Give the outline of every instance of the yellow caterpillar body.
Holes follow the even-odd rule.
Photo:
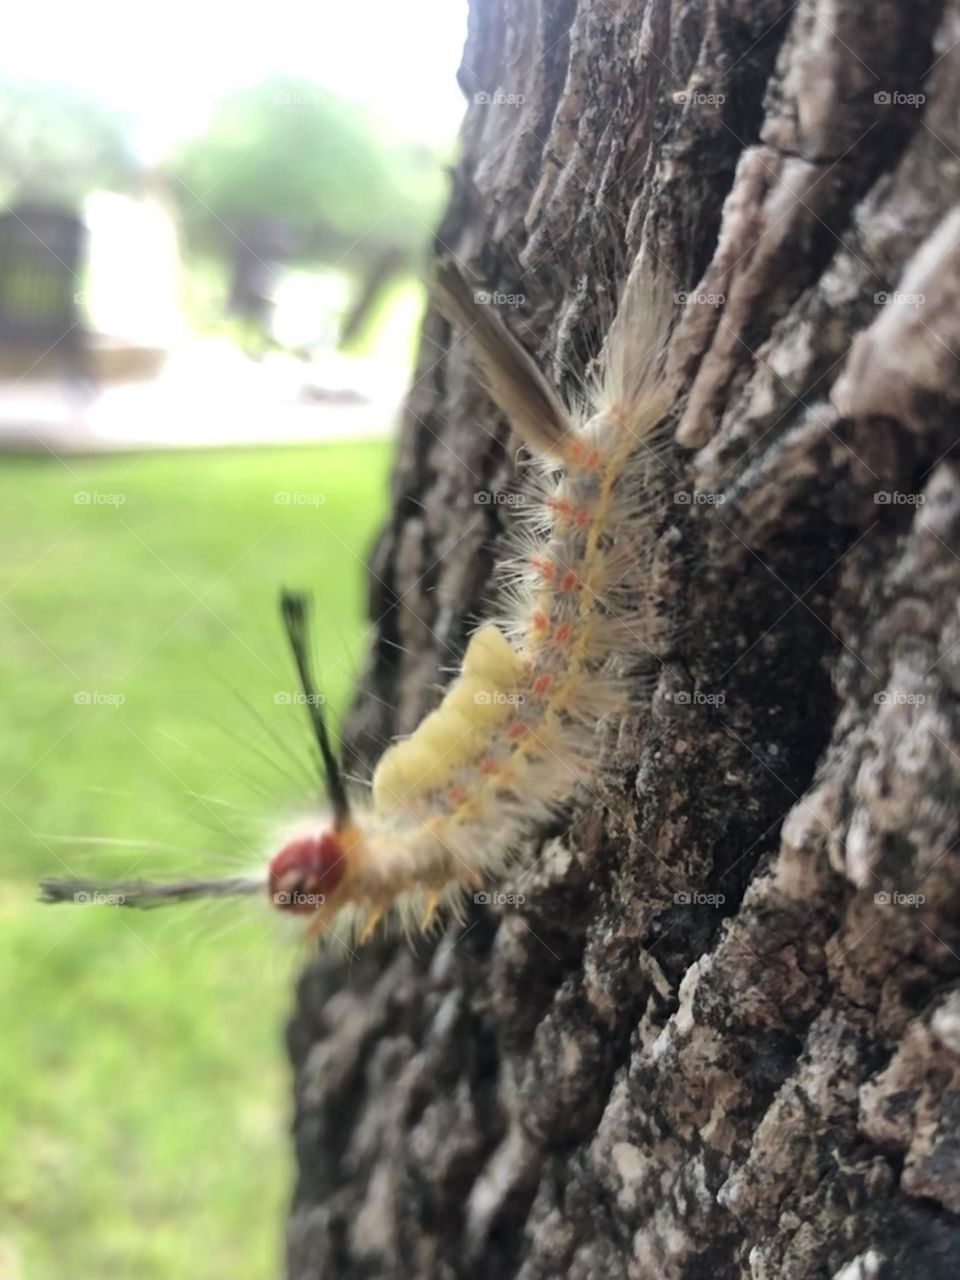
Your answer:
[[[663,331],[650,333],[661,311],[623,305],[608,338],[603,377],[594,391],[594,413],[570,414],[541,379],[524,400],[524,379],[540,379],[524,351],[517,357],[501,324],[485,344],[481,333],[480,364],[489,386],[522,426],[525,441],[543,460],[542,474],[518,553],[507,567],[510,609],[502,620],[482,626],[468,642],[460,671],[438,706],[409,737],[388,747],[373,774],[371,810],[356,816],[347,834],[346,872],[326,923],[336,916],[336,932],[364,939],[389,910],[407,930],[427,927],[441,903],[457,910],[466,889],[481,888],[504,869],[526,832],[570,804],[578,788],[595,782],[600,768],[595,728],[602,717],[625,710],[630,692],[623,666],[662,651],[668,621],[643,583],[658,540],[663,508],[663,448],[658,429],[670,407],[656,375]],[[456,274],[446,280],[446,308],[463,328],[471,317],[472,289]],[[517,366],[504,373],[504,347]]]
[[[487,624],[471,638],[463,658],[462,671],[445,695],[439,708],[426,717],[411,737],[391,745],[382,756],[372,777],[373,808],[383,814],[412,803],[446,782],[454,771],[485,753],[494,730],[508,721],[524,675],[523,661],[493,624]]]

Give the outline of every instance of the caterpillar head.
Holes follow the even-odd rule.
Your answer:
[[[272,904],[283,911],[298,915],[307,915],[316,912],[330,900],[341,883],[347,867],[348,852],[339,832],[333,828],[294,836],[271,858],[268,874],[268,890]]]

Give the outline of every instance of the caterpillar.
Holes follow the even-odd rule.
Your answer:
[[[105,899],[122,906],[147,907],[199,897],[265,893],[277,910],[308,919],[308,937],[329,933],[356,944],[394,923],[406,933],[429,930],[438,917],[462,914],[465,897],[505,871],[528,833],[575,805],[577,793],[596,786],[602,771],[595,730],[603,717],[623,715],[637,699],[636,661],[661,653],[670,626],[650,570],[662,534],[665,433],[671,402],[660,370],[667,331],[665,299],[638,264],[628,280],[601,353],[600,371],[568,406],[494,310],[477,301],[473,287],[452,258],[437,264],[435,286],[439,309],[470,345],[484,386],[533,459],[523,518],[516,521],[513,552],[500,567],[504,610],[469,637],[459,670],[439,704],[410,735],[388,746],[374,769],[368,802],[350,795],[315,689],[310,660],[308,599],[301,593],[282,592],[281,613],[317,747],[329,812],[287,838],[261,874],[172,884],[47,880],[40,883],[44,902]]]

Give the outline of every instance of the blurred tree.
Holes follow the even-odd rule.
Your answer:
[[[60,84],[0,77],[0,206],[31,201],[76,208],[82,198],[94,189],[123,189],[135,174],[135,164],[127,145],[125,120],[119,113],[80,90]]]
[[[226,262],[231,272],[229,309],[246,321],[266,327],[277,264],[336,264],[359,278],[358,301],[344,325],[345,337],[356,331],[389,280],[415,263],[443,200],[443,177],[427,147],[413,143],[388,144],[375,124],[359,110],[308,80],[278,75],[227,95],[215,110],[207,130],[182,148],[169,169],[178,186],[188,250]]]

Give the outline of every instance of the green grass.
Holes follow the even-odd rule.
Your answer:
[[[2,670],[6,731],[0,738],[0,1274],[1,1280],[264,1280],[281,1272],[283,1215],[292,1185],[289,1084],[282,1034],[300,951],[260,902],[138,914],[94,907],[37,905],[34,884],[43,875],[212,873],[254,865],[270,845],[270,822],[310,803],[303,708],[282,699],[294,687],[275,612],[279,584],[310,586],[319,602],[315,644],[334,717],[341,711],[364,653],[365,556],[386,504],[387,444],[366,443],[271,451],[174,454],[88,459],[6,459],[0,469]],[[60,837],[92,836],[143,843],[103,847],[63,842]],[[275,494],[322,495],[278,503]]]

